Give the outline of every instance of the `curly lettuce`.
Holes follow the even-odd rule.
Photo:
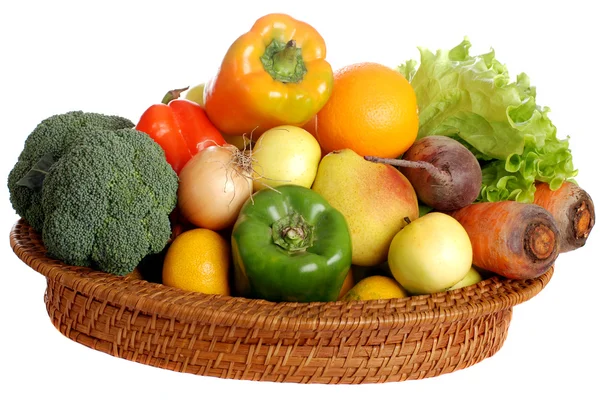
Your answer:
[[[410,81],[416,93],[419,109],[419,138],[431,135],[443,135],[452,137],[465,145],[478,159],[482,167],[483,179],[482,188],[477,201],[515,200],[522,202],[533,202],[536,181],[548,182],[552,190],[560,187],[565,180],[573,180],[577,173],[573,166],[572,154],[569,148],[569,137],[562,139],[557,138],[557,130],[548,116],[550,109],[536,104],[536,88],[530,85],[529,77],[522,72],[512,82],[506,66],[498,61],[493,50],[483,54],[471,56],[469,52],[471,44],[466,37],[459,45],[450,50],[437,50],[435,54],[425,48],[419,48],[420,62],[410,60],[396,68]]]

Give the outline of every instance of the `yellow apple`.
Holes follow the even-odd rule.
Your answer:
[[[395,279],[407,290],[413,294],[430,294],[444,291],[461,281],[467,274],[472,266],[472,246],[467,232],[457,220],[446,214],[439,212],[430,212],[407,225],[394,236],[388,254],[388,264]]]

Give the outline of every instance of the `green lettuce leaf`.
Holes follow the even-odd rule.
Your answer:
[[[536,181],[548,182],[552,188],[558,188],[566,180],[571,180],[578,174],[574,168],[567,138],[562,140],[557,138],[556,129],[548,116],[550,108],[539,106],[536,102],[536,91],[526,74],[520,73],[513,82],[505,65],[498,61],[493,50],[483,54],[473,56],[469,55],[471,44],[466,37],[459,45],[450,50],[437,50],[435,54],[425,48],[419,48],[420,62],[411,59],[397,68],[410,82],[416,93],[419,109],[419,138],[431,135],[443,135],[452,137],[464,144],[479,159],[482,166],[483,180],[482,188],[478,201],[515,200],[525,202],[532,202]]]

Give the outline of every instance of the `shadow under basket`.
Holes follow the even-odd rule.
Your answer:
[[[280,303],[190,292],[138,279],[110,275],[89,268],[70,266],[48,257],[40,236],[22,219],[11,228],[10,242],[14,252],[23,262],[47,278],[47,288],[44,298],[51,321],[62,334],[74,341],[96,350],[139,363],[179,372],[230,379],[303,383],[352,384],[412,380],[433,377],[469,367],[495,354],[502,346],[506,338],[514,306],[530,299],[541,291],[552,277],[553,267],[542,276],[529,280],[510,280],[495,276],[471,286],[448,292],[399,299],[324,303]]]

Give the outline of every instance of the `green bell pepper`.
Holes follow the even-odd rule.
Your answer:
[[[344,216],[327,202],[322,196],[308,188],[296,185],[282,185],[273,190],[268,188],[258,191],[243,205],[232,231],[232,244],[235,286],[238,295],[248,298],[255,298],[273,301],[312,302],[337,300],[344,280],[350,268],[352,251],[350,232]]]

